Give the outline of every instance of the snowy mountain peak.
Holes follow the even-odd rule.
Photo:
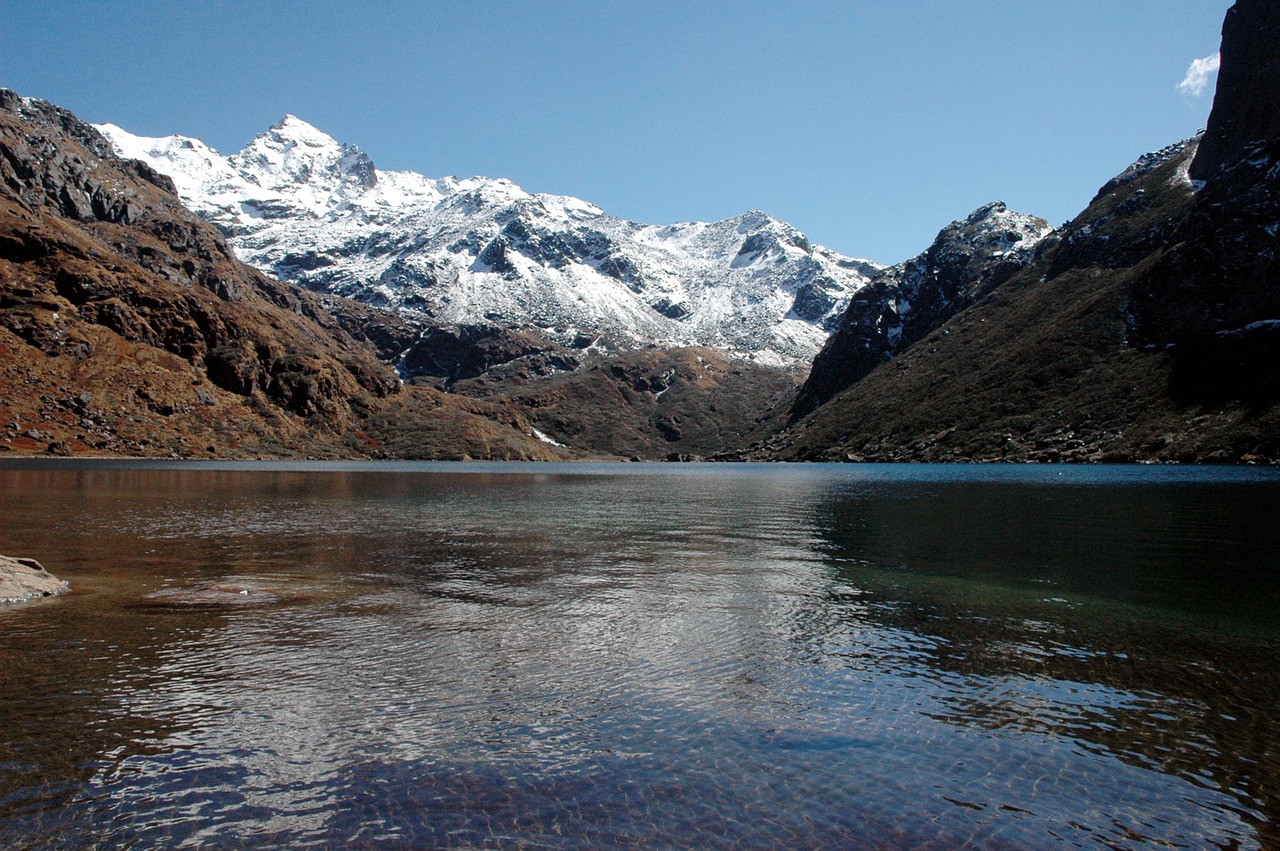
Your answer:
[[[173,178],[185,203],[223,229],[243,260],[277,277],[378,305],[453,323],[491,322],[540,328],[543,334],[570,342],[584,335],[618,347],[703,345],[775,365],[806,363],[817,352],[852,295],[883,267],[814,245],[797,229],[756,209],[722,221],[655,226],[621,220],[576,197],[529,193],[509,180],[478,177],[429,179],[413,172],[380,172],[361,149],[339,142],[290,114],[229,158],[193,139],[144,139],[107,124],[99,127],[123,155],[139,159]]]
[[[755,229],[783,224],[765,212],[757,209],[753,209],[732,218],[731,220],[737,222],[739,229],[745,232]]]
[[[268,137],[284,140],[290,140],[317,147],[332,147],[338,144],[333,138],[309,123],[292,114],[286,114],[281,120],[271,126],[267,133],[261,134],[259,138]]]
[[[229,158],[228,162],[250,182],[267,189],[295,196],[294,200],[314,214],[321,215],[330,208],[341,205],[365,190],[372,189],[377,181],[376,169],[371,159],[359,148],[339,143],[329,135],[293,115],[286,115],[282,120],[252,140],[243,150]]]

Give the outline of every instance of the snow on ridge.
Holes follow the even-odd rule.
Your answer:
[[[778,366],[811,362],[855,291],[882,267],[811,244],[799,230],[756,209],[716,222],[646,225],[611,217],[595,205],[574,197],[529,193],[508,179],[428,177],[409,171],[380,171],[360,148],[340,142],[290,114],[236,153],[225,157],[198,140],[177,136],[146,139],[109,124],[97,126],[123,156],[139,159],[173,178],[183,202],[224,231],[241,259],[273,275],[306,286],[445,321],[534,325],[554,337],[557,328],[587,333],[617,347],[702,345]]]
[[[95,126],[112,144],[121,156],[166,166],[158,169],[172,178],[184,203],[198,207],[215,186],[228,182],[243,182],[242,178],[223,156],[199,139],[178,135],[154,138],[136,136],[112,124],[100,124]]]

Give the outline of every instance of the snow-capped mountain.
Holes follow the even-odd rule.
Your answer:
[[[140,159],[173,179],[185,203],[224,231],[243,260],[275,276],[310,287],[450,323],[491,322],[540,328],[546,336],[568,342],[586,336],[617,347],[705,345],[781,365],[812,360],[851,299],[882,267],[811,244],[800,231],[757,210],[718,222],[654,226],[613,218],[594,205],[572,197],[529,193],[507,180],[476,177],[430,179],[416,173],[381,171],[360,148],[343,144],[296,117],[288,116],[238,153],[226,157],[194,138],[139,138],[111,124],[97,126],[123,156]]]

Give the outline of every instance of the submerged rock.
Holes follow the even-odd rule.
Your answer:
[[[28,558],[13,558],[6,556],[0,556],[0,604],[24,602],[41,597],[61,595],[69,590],[69,584],[53,576],[36,560]]]
[[[165,588],[148,594],[145,599],[151,604],[183,607],[190,606],[233,606],[269,604],[281,602],[282,597],[275,592],[250,585],[222,583],[218,584]]]

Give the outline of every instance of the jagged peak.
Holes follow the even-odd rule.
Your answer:
[[[425,306],[439,317],[472,321],[501,316],[516,322],[554,320],[631,344],[671,344],[684,341],[796,363],[810,359],[826,334],[825,322],[879,269],[813,245],[795,228],[756,208],[720,221],[659,226],[615,219],[593,204],[574,197],[529,192],[505,178],[425,178],[414,172],[375,172],[360,149],[339,143],[291,113],[234,156],[201,163],[172,151],[142,151],[159,164],[190,175],[192,205],[231,234],[243,260],[311,286],[417,310]],[[663,304],[687,306],[689,312],[674,318]],[[314,267],[296,259],[324,255],[324,262]],[[486,278],[501,274],[501,287]]]
[[[724,221],[733,225],[740,231],[744,233],[767,228],[775,228],[785,225],[766,212],[758,209],[752,209]]]
[[[340,143],[333,137],[305,121],[291,114],[286,114],[282,119],[274,124],[266,131],[257,135],[244,149],[230,158],[245,163],[254,162],[277,162],[287,168],[290,162],[312,162],[344,159],[368,159],[367,155],[357,147]]]
[[[49,127],[54,127],[70,135],[92,152],[99,156],[110,156],[114,152],[111,145],[96,128],[80,119],[66,109],[39,98],[21,96],[9,89],[0,89],[0,112],[11,113],[31,122]]]
[[[965,220],[969,223],[976,223],[996,215],[1008,212],[1008,208],[1004,201],[999,200],[995,200],[984,205],[973,211]]]
[[[997,231],[1019,231],[1017,241],[1023,243],[1021,247],[1028,247],[1052,232],[1053,228],[1044,219],[1028,214],[1012,210],[1002,200],[995,200],[979,207],[963,219],[954,221],[939,232],[936,242],[948,240],[964,234],[983,233]]]
[[[227,159],[232,166],[243,173],[246,179],[263,187],[287,191],[290,185],[313,186],[316,191],[327,192],[334,189],[336,185],[352,181],[365,190],[377,184],[376,168],[367,154],[356,146],[340,143],[330,135],[292,114],[287,115],[257,136],[243,150]]]
[[[254,141],[265,138],[273,138],[282,140],[302,143],[312,147],[341,147],[337,140],[308,122],[292,114],[286,114],[283,118],[271,126],[268,131],[256,137]]]

